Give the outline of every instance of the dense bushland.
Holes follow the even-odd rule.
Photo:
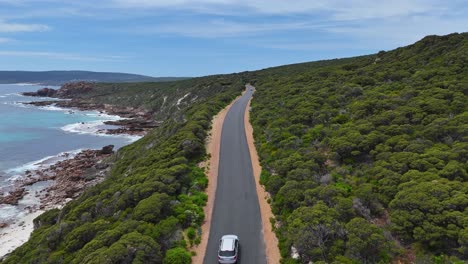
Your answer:
[[[285,263],[333,262],[340,263],[388,263],[395,258],[444,263],[454,262],[458,259],[468,260],[468,176],[467,171],[468,137],[468,63],[468,33],[440,37],[430,36],[410,46],[369,56],[285,66],[249,73],[250,79],[257,87],[252,104],[251,121],[254,127],[254,134],[263,169],[261,181],[272,195],[271,204],[279,225],[276,231],[280,240],[280,247]],[[290,259],[291,247],[295,247],[300,255],[299,261]]]
[[[164,90],[172,92],[167,95],[180,98],[191,91],[197,99],[190,104],[177,105],[180,109],[166,114],[163,125],[140,140],[119,150],[115,158],[115,163],[110,174],[103,182],[88,190],[76,200],[70,202],[61,210],[50,210],[34,220],[36,228],[28,242],[14,251],[3,263],[172,263],[190,263],[191,257],[187,249],[187,243],[197,243],[199,239],[198,229],[204,217],[203,210],[207,197],[203,191],[208,184],[203,170],[197,167],[197,163],[205,158],[204,142],[211,124],[212,117],[237,96],[243,88],[238,75],[215,76],[183,82],[178,86],[178,90],[171,90],[171,83]],[[133,106],[131,102],[139,103],[140,93],[131,94],[134,85],[114,85],[115,92],[107,97],[108,101],[121,100],[122,93],[128,96],[126,106]],[[189,241],[185,242],[183,233],[188,230]],[[152,84],[148,83],[143,85],[151,92]],[[165,87],[165,84],[153,84],[158,87]]]

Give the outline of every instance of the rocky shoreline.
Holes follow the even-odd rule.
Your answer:
[[[50,185],[35,195],[40,199],[40,203],[34,208],[24,208],[30,212],[52,208],[63,205],[68,201],[77,197],[86,189],[99,183],[103,180],[110,167],[111,162],[107,159],[114,153],[113,149],[114,145],[104,146],[101,150],[83,150],[71,158],[60,161],[46,168],[30,171],[26,171],[25,177],[16,181],[14,189],[6,194],[0,193],[0,204],[18,205],[18,201],[28,194],[27,188],[39,182],[52,181]],[[0,223],[0,228],[7,227],[9,223]],[[65,158],[71,155],[68,153],[64,153]]]
[[[120,107],[112,105],[95,103],[87,101],[79,96],[90,91],[94,88],[94,83],[79,82],[77,83],[71,83],[63,85],[60,89],[56,90],[51,88],[42,88],[35,92],[26,92],[21,94],[25,96],[42,97],[48,97],[69,100],[38,101],[23,103],[36,106],[54,106],[62,108],[76,109],[83,111],[97,111],[103,114],[114,115],[122,117],[122,120],[110,121],[106,121],[105,124],[108,125],[117,126],[116,128],[104,129],[98,132],[106,134],[120,134],[137,135],[142,136],[152,129],[159,126],[162,123],[153,119],[152,114],[145,110],[128,107]]]
[[[99,150],[84,150],[75,155],[68,153],[63,154],[58,162],[45,168],[25,172],[25,176],[14,182],[13,187],[8,190],[0,191],[0,204],[18,206],[23,198],[31,196],[38,200],[37,204],[23,208],[31,214],[54,208],[61,207],[69,201],[79,196],[86,189],[102,181],[110,168],[112,160],[108,158],[114,153],[113,145],[108,145]],[[22,93],[26,96],[49,97],[70,100],[61,100],[39,101],[23,103],[36,106],[53,106],[84,111],[97,111],[103,114],[120,116],[121,120],[105,121],[103,124],[116,127],[103,129],[97,132],[114,135],[119,134],[138,136],[143,136],[150,130],[160,125],[160,122],[154,120],[149,112],[138,109],[117,107],[112,105],[92,103],[78,98],[80,94],[87,92],[93,88],[93,84],[81,83],[66,84],[58,90],[47,88],[40,89],[36,92]],[[18,223],[8,222],[0,222],[0,229],[8,228],[9,226]],[[33,186],[40,183],[47,183],[38,191]]]

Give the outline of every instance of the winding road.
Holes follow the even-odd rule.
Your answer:
[[[256,188],[251,162],[250,155],[245,133],[244,116],[247,104],[253,93],[253,87],[246,85],[247,91],[231,107],[225,118],[222,131],[218,175],[216,192],[208,243],[204,260],[204,264],[213,264],[217,263],[217,252],[221,236],[227,234],[234,234],[239,237],[240,245],[240,256],[239,263],[246,264],[266,264],[265,247],[263,240],[261,217]]]

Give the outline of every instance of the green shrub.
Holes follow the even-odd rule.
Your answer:
[[[164,264],[190,264],[191,262],[191,254],[188,252],[183,248],[178,247],[168,250],[165,257],[163,261]]]

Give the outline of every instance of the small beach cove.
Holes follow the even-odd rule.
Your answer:
[[[52,101],[48,98],[22,96],[21,92],[33,92],[43,87],[35,85],[0,85],[0,259],[28,240],[33,228],[33,219],[48,209],[61,207],[67,202],[76,197],[88,187],[102,181],[109,165],[105,160],[116,150],[141,138],[144,132],[125,134],[130,130],[124,127],[131,119],[112,114],[107,114],[105,109],[96,108],[92,109],[66,108],[55,103],[69,101],[53,99],[52,103],[40,105],[26,104],[24,102],[32,102]]]

